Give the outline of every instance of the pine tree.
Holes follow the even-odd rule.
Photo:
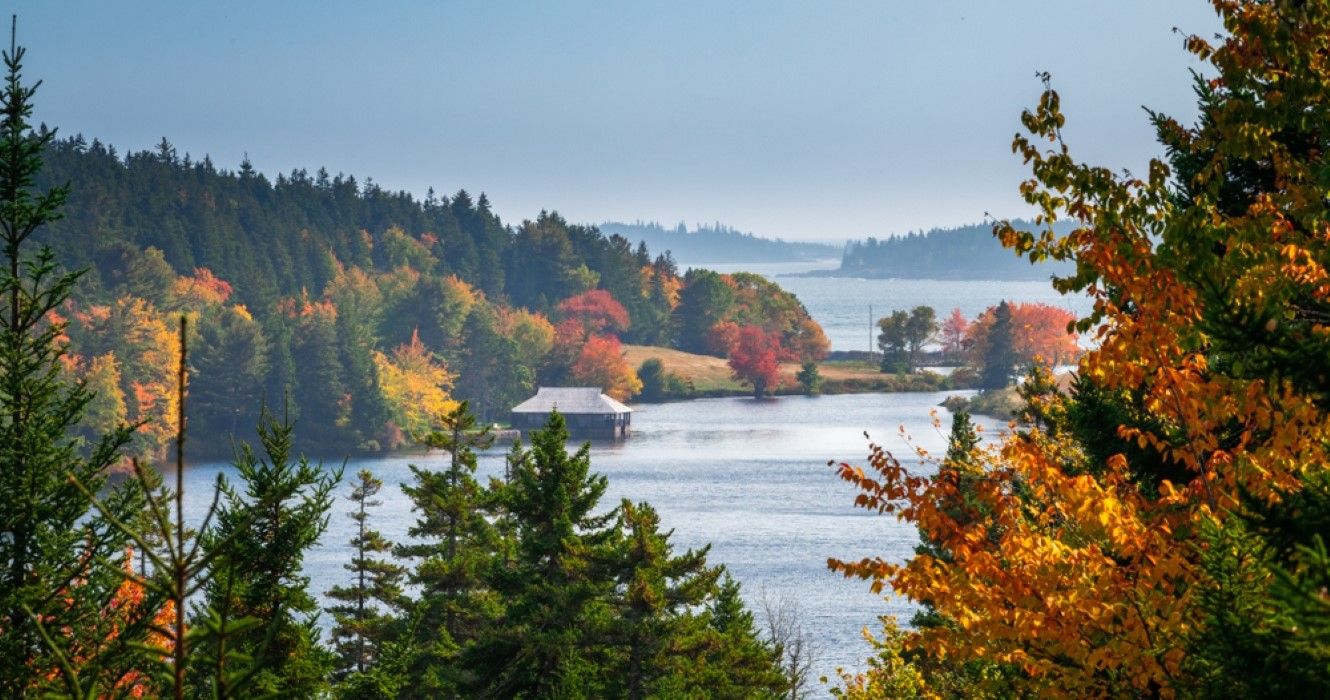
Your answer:
[[[821,393],[821,389],[824,379],[820,374],[818,366],[816,362],[812,360],[808,360],[802,363],[801,368],[796,374],[796,379],[799,383],[804,394],[808,396],[815,396]]]
[[[612,526],[617,509],[598,514],[595,510],[608,484],[604,476],[590,474],[589,443],[570,456],[565,447],[569,436],[562,416],[553,411],[545,427],[532,435],[532,445],[527,457],[517,460],[512,482],[506,487],[502,505],[516,535],[511,562],[490,570],[489,585],[505,602],[502,613],[466,658],[482,685],[480,695],[545,697],[569,694],[593,697],[601,693],[601,671],[606,653],[605,627],[613,581],[608,571],[616,530]]]
[[[786,689],[786,681],[780,665],[780,654],[759,635],[752,612],[745,607],[741,598],[739,584],[725,572],[714,596],[705,610],[707,643],[693,660],[695,681],[705,691],[706,697],[719,699],[780,698]]]
[[[465,646],[476,641],[494,613],[495,601],[483,583],[483,576],[501,547],[498,531],[487,516],[493,513],[493,495],[474,479],[477,463],[474,450],[488,448],[494,440],[487,427],[479,428],[465,401],[441,419],[442,428],[425,441],[431,447],[448,451],[449,467],[442,472],[411,467],[416,483],[402,487],[419,516],[409,533],[416,542],[397,547],[397,555],[420,559],[410,579],[421,591],[411,610],[416,658],[411,661],[411,686],[419,692],[440,696],[455,695],[476,680],[464,671],[457,659]]]
[[[997,306],[992,327],[989,331],[987,342],[983,357],[983,366],[980,378],[980,387],[985,390],[1000,389],[1009,385],[1017,364],[1014,346],[1014,332],[1010,306],[1004,301]]]
[[[0,224],[5,260],[0,279],[0,453],[0,583],[0,694],[13,698],[31,697],[54,675],[57,656],[75,654],[105,639],[98,615],[119,588],[121,577],[96,562],[122,560],[128,539],[101,515],[90,513],[92,503],[75,481],[96,492],[104,487],[107,468],[114,464],[130,439],[131,429],[123,426],[104,435],[84,452],[73,432],[92,396],[85,386],[67,384],[61,370],[63,323],[51,321],[49,314],[66,300],[80,274],[59,272],[49,247],[27,256],[23,247],[42,226],[58,218],[69,191],[61,187],[34,192],[34,180],[42,166],[42,153],[56,134],[49,130],[33,131],[29,124],[36,85],[24,85],[21,74],[24,50],[15,44],[16,28],[3,58],[7,72],[3,93],[3,121],[0,125]],[[133,486],[116,490],[105,500],[111,515],[128,518],[142,503]],[[52,632],[44,643],[41,627]]]
[[[611,634],[619,648],[608,674],[608,693],[632,699],[661,696],[666,687],[675,694],[690,686],[690,664],[681,660],[692,658],[705,644],[700,634],[706,624],[693,613],[715,595],[722,570],[718,567],[708,567],[706,557],[710,546],[675,556],[669,541],[672,532],[659,532],[659,516],[647,503],[635,504],[625,499],[619,508],[623,538],[618,555],[621,570],[618,596]],[[692,692],[701,692],[705,688],[691,687]]]
[[[297,697],[312,697],[326,689],[334,657],[318,644],[317,603],[308,591],[308,577],[301,574],[304,556],[326,530],[332,490],[341,477],[340,469],[331,473],[303,458],[292,462],[293,427],[288,420],[278,420],[265,413],[257,430],[265,455],[259,456],[248,444],[242,444],[234,465],[240,479],[240,488],[223,483],[216,530],[206,535],[205,550],[216,552],[215,575],[204,590],[206,607],[232,617],[249,617],[266,622],[229,642],[234,649],[252,659],[259,670],[254,680],[255,694],[274,693]]]
[[[351,561],[342,566],[355,577],[350,586],[336,586],[327,592],[327,597],[339,603],[325,609],[333,616],[334,624],[331,636],[337,659],[334,666],[334,677],[343,678],[351,674],[364,674],[373,667],[382,655],[382,645],[387,639],[394,612],[401,608],[405,601],[401,584],[406,572],[405,568],[391,561],[374,557],[392,551],[393,544],[369,526],[369,509],[381,505],[382,501],[374,499],[384,484],[368,470],[360,470],[349,497],[355,508],[349,515],[357,530],[350,543],[355,552]]]

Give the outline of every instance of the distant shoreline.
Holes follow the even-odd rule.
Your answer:
[[[859,270],[845,270],[841,268],[782,273],[775,276],[782,277],[835,278],[877,280],[888,280],[892,279],[907,280],[970,281],[1047,282],[1053,275],[1045,270],[1044,274],[1035,274],[1037,270],[1032,266],[1029,274],[1001,274],[1004,270],[988,276],[977,276],[971,270],[959,271],[953,275],[938,275],[934,269],[928,275],[904,276],[897,271],[875,274],[871,271]]]

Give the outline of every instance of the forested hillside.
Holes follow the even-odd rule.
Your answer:
[[[458,400],[467,399],[484,420],[499,420],[540,383],[597,385],[626,400],[641,387],[633,369],[624,362],[619,342],[670,346],[725,355],[740,326],[761,326],[786,357],[821,356],[827,341],[799,302],[768,281],[743,275],[679,274],[671,257],[545,212],[514,227],[502,223],[483,194],[428,195],[423,201],[347,176],[298,170],[271,181],[246,162],[235,172],[177,153],[165,139],[156,150],[118,155],[114,148],[78,136],[50,143],[40,186],[69,183],[72,189],[63,217],[40,234],[68,268],[88,270],[63,313],[71,343],[66,369],[99,389],[85,426],[91,434],[122,421],[141,422],[137,451],[159,452],[170,438],[174,314],[194,315],[192,409],[196,454],[229,449],[232,434],[249,435],[262,405],[287,406],[299,421],[302,447],[323,452],[392,449],[408,443]]]
[[[654,249],[671,251],[676,258],[691,264],[812,261],[836,257],[839,251],[838,246],[828,244],[787,241],[760,237],[719,224],[695,226],[691,231],[681,222],[673,228],[667,228],[656,222],[647,223],[639,221],[633,223],[607,222],[600,225],[600,229],[608,235],[616,234]]]
[[[1066,274],[1071,269],[1069,264],[1052,262],[1036,266],[1005,249],[994,236],[991,224],[977,224],[947,229],[933,229],[924,233],[910,233],[883,239],[869,238],[862,242],[850,241],[844,250],[841,267],[837,270],[818,273],[822,275],[879,278],[921,279],[1026,280],[1047,280],[1051,275]],[[1064,235],[1072,228],[1068,222],[1058,222],[1052,227],[1060,235]],[[1017,220],[1014,224],[1022,230],[1033,230],[1034,224]]]

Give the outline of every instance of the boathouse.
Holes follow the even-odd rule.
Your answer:
[[[550,412],[556,409],[565,418],[570,435],[580,437],[610,439],[626,437],[631,425],[632,409],[605,394],[597,387],[540,387],[536,395],[513,408],[511,416],[511,426],[525,433],[543,427]]]

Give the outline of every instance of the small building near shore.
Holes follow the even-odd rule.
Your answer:
[[[614,439],[626,437],[631,426],[632,409],[620,402],[606,395],[597,387],[540,387],[536,395],[512,409],[511,426],[525,433],[543,427],[551,411],[556,410],[564,417],[570,434],[579,437]]]

